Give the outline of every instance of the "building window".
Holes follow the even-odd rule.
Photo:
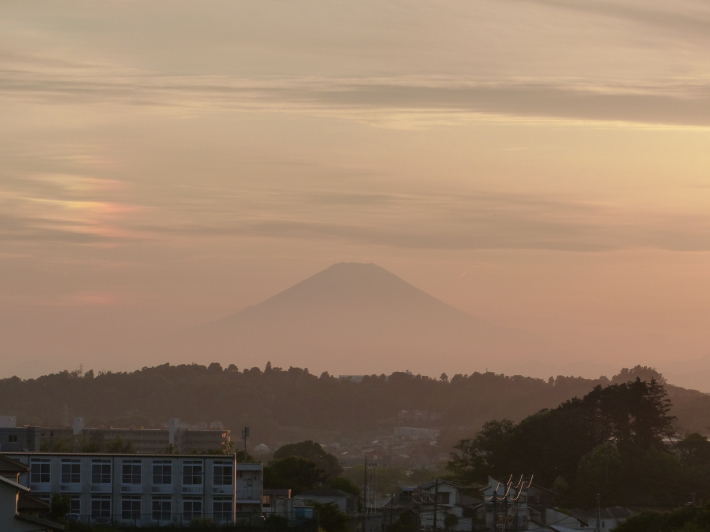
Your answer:
[[[8,442],[11,443],[17,443],[18,441],[18,436],[16,435],[8,435]]]
[[[111,484],[111,460],[98,459],[92,461],[92,484]]]
[[[81,501],[80,497],[76,496],[70,498],[70,504],[69,513],[77,515],[81,515]]]
[[[94,519],[110,520],[111,516],[111,501],[110,496],[105,496],[103,497],[92,497],[91,502],[91,518]]]
[[[448,492],[440,492],[442,493],[438,493],[438,503],[441,504],[449,504],[450,502],[450,493]]]
[[[232,508],[233,506],[231,498],[215,498],[213,502],[213,521],[220,523],[224,523],[231,522],[233,518],[233,513]]]
[[[183,485],[202,485],[203,466],[201,461],[185,461],[183,467]]]
[[[153,462],[153,485],[172,485],[172,465],[171,461],[167,460],[157,460]]]
[[[122,484],[141,484],[141,460],[124,460],[122,464]]]
[[[61,465],[61,483],[66,484],[76,484],[81,483],[81,459],[63,459]]]
[[[140,496],[123,496],[121,503],[121,518],[124,520],[136,520],[140,519],[141,515],[141,500]]]
[[[192,519],[201,517],[202,513],[202,500],[199,498],[183,498],[183,519],[187,521],[191,521]]]
[[[214,469],[214,485],[233,485],[233,463],[227,462],[215,462]]]
[[[168,497],[154,497],[152,500],[152,519],[155,521],[170,521],[172,517],[171,513],[172,513],[171,499]]]
[[[31,469],[30,476],[30,483],[50,483],[50,459],[35,459],[37,460],[32,460],[30,468]]]

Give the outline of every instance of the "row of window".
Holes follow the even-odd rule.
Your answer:
[[[91,465],[91,484],[112,484],[112,461],[108,459],[93,459]],[[141,460],[125,459],[121,461],[121,484],[142,484],[142,470],[143,464]],[[171,485],[173,481],[173,463],[169,460],[153,460],[152,465],[152,484],[157,485]],[[51,483],[51,463],[49,459],[33,459],[30,465],[30,484]],[[82,464],[80,459],[61,459],[61,484],[76,484],[81,483],[81,472]],[[182,474],[182,485],[203,485],[203,463],[197,460],[193,461],[183,461]],[[219,485],[228,486],[233,484],[233,462],[213,462],[213,485]]]
[[[150,513],[152,520],[166,522],[178,517],[188,521],[203,515],[203,500],[198,497],[183,497],[182,506],[177,515],[173,513],[173,501],[168,497],[153,497],[151,501],[151,508]],[[125,520],[139,520],[143,517],[142,499],[138,496],[124,496],[121,500],[120,519]],[[90,514],[92,519],[109,519],[113,517],[112,510],[112,499],[107,496],[94,496],[91,500]],[[232,520],[233,508],[233,502],[231,498],[215,498],[212,503],[212,520],[220,522],[227,522]],[[70,500],[70,513],[82,516],[81,500],[76,496]]]

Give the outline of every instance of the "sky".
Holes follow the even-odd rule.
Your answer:
[[[31,377],[64,369],[124,370],[166,361],[114,356],[109,347],[160,337],[219,318],[256,303],[339,261],[374,262],[449,304],[497,324],[531,331],[550,340],[556,347],[541,358],[537,370],[594,376],[638,364],[656,366],[680,383],[700,387],[696,376],[710,370],[710,9],[708,1],[574,0],[147,0],[65,1],[4,0],[0,5],[0,365],[0,376]]]

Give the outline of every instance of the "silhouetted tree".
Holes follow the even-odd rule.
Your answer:
[[[331,477],[340,475],[343,470],[338,461],[337,457],[325,451],[320,444],[311,440],[308,440],[297,443],[284,445],[275,451],[273,457],[275,460],[293,456],[303,457],[313,462],[321,473],[323,480]]]
[[[313,462],[305,458],[294,456],[290,456],[282,459],[275,460],[268,465],[264,467],[264,487],[267,489],[292,489],[292,495],[297,495],[302,492],[314,488],[320,483],[321,475]]]

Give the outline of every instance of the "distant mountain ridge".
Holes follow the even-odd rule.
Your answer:
[[[150,346],[146,353],[163,354],[172,362],[218,360],[262,367],[266,360],[286,366],[296,363],[316,371],[337,366],[342,373],[361,373],[365,371],[389,372],[407,365],[415,372],[438,375],[443,368],[482,369],[488,360],[498,356],[526,356],[545,343],[532,334],[495,325],[457,309],[424,292],[375,264],[338,263],[258,304],[246,308],[223,319],[184,331],[172,338]]]

